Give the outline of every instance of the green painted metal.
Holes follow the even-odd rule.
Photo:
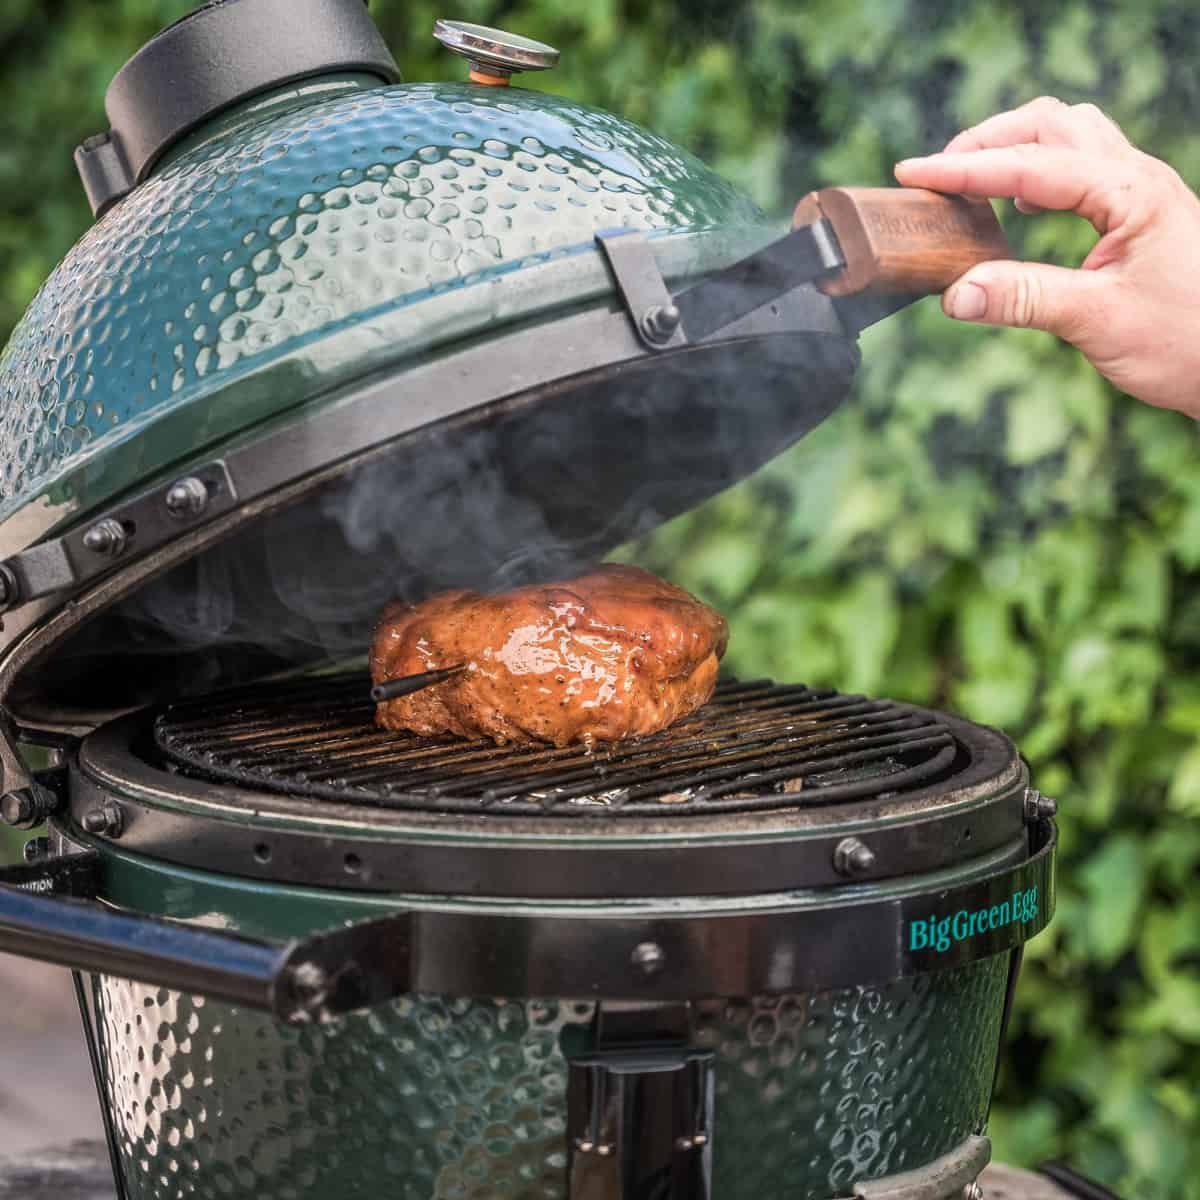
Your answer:
[[[506,305],[512,283],[534,266],[586,259],[588,270],[559,272],[546,302],[564,309],[612,290],[591,239],[597,230],[624,225],[664,237],[697,236],[691,269],[722,265],[720,242],[698,236],[712,230],[739,231],[749,245],[762,245],[772,233],[755,206],[692,156],[615,115],[543,93],[449,83],[370,87],[340,76],[324,90],[302,89],[253,104],[200,136],[89,230],[42,287],[0,359],[0,518],[20,517],[5,527],[6,554],[185,458],[366,374],[392,368],[450,340],[490,335],[511,321],[529,318],[528,304]]]
[[[131,1200],[215,1200],[235,1194],[310,1200],[398,1197],[410,1200],[558,1200],[565,1196],[567,1059],[590,1048],[591,1001],[410,996],[322,1027],[289,1028],[261,1015],[174,992],[102,976],[94,987],[103,1070]],[[716,1052],[715,1194],[723,1200],[817,1200],[850,1195],[853,1182],[921,1166],[985,1127],[1009,966],[1002,956],[916,978],[827,992],[705,1001],[697,1006],[696,1043]],[[105,849],[105,899],[168,916],[280,939],[413,900],[271,886],[182,870]]]

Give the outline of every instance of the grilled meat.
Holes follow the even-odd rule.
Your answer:
[[[416,605],[392,604],[385,610],[372,642],[371,671],[374,683],[463,663],[467,668],[454,678],[414,694],[377,705],[377,722],[386,728],[430,736],[448,733],[467,738],[489,737],[498,743],[536,741],[562,746],[579,741],[613,741],[659,731],[703,705],[712,696],[727,638],[726,620],[686,592],[634,566],[605,565],[575,579],[490,596],[467,590],[446,591]]]

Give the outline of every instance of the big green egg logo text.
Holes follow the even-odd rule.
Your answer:
[[[1011,898],[991,907],[970,911],[964,909],[945,917],[934,916],[912,920],[909,925],[909,951],[932,950],[938,953],[945,952],[954,944],[991,930],[999,930],[1011,924],[1032,922],[1037,918],[1039,911],[1038,887],[1034,886],[1026,890],[1014,892]]]

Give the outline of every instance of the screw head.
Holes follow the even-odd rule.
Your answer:
[[[209,493],[203,482],[198,478],[189,476],[179,480],[170,487],[165,496],[165,505],[171,516],[181,520],[200,516],[209,504]]]
[[[679,328],[682,320],[682,313],[673,303],[661,306],[655,305],[647,309],[641,320],[642,329],[647,338],[659,346],[668,342]]]
[[[32,793],[29,789],[19,789],[2,794],[0,798],[0,817],[6,825],[16,829],[31,828],[35,823],[35,806]]]
[[[128,546],[129,535],[124,526],[118,521],[112,518],[106,518],[89,529],[84,536],[83,543],[86,549],[95,554],[105,557],[114,558],[119,556]]]
[[[50,852],[50,840],[45,837],[30,838],[23,846],[23,857],[26,862],[34,862],[48,856]]]
[[[833,865],[836,872],[843,876],[852,878],[864,875],[874,868],[876,860],[875,853],[857,837],[848,837],[841,840],[835,848]]]
[[[655,975],[662,970],[666,962],[666,956],[661,946],[654,942],[644,942],[635,947],[631,955],[631,964],[647,977]]]
[[[288,973],[291,997],[293,1002],[288,1018],[292,1023],[303,1024],[310,1023],[318,1018],[328,996],[330,981],[326,970],[317,963],[306,961],[294,965]]]
[[[122,810],[116,803],[108,802],[96,807],[85,813],[82,819],[83,829],[94,836],[105,836],[115,839],[120,837],[124,827],[124,815]]]
[[[34,787],[15,789],[0,796],[0,819],[11,828],[29,830],[41,825],[59,806],[58,797],[53,793],[35,784]]]
[[[1041,794],[1037,789],[1028,788],[1025,795],[1024,812],[1026,822],[1031,824],[1044,819],[1049,819],[1055,816],[1058,808],[1057,801]]]

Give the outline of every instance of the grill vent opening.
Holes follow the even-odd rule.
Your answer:
[[[793,808],[871,797],[933,782],[951,772],[964,749],[935,714],[890,701],[768,681],[723,681],[709,705],[663,732],[625,742],[558,748],[524,743],[499,747],[486,740],[432,739],[378,729],[365,677],[354,675],[259,687],[172,706],[156,718],[153,737],[169,768],[194,777],[309,798],[425,812],[577,817],[662,817]]]

